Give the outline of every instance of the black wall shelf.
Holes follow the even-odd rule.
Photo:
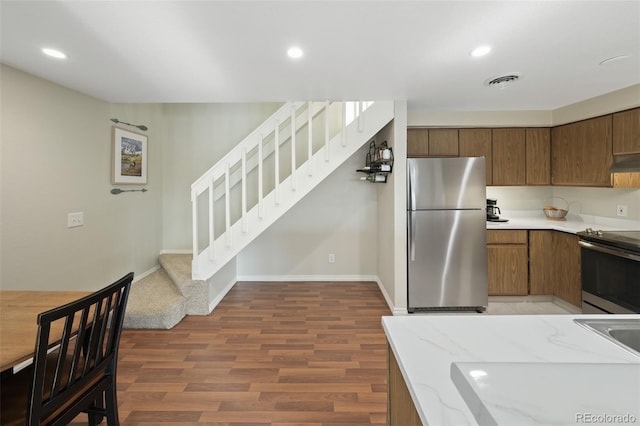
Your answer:
[[[387,141],[382,142],[378,147],[373,139],[369,145],[369,151],[366,156],[365,167],[355,171],[365,173],[368,175],[360,179],[375,183],[386,183],[388,174],[392,173],[394,158],[392,148],[388,147]]]

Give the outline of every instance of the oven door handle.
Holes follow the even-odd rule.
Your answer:
[[[600,252],[627,259],[635,261],[640,261],[640,256],[632,254],[627,252],[606,247],[588,242],[584,241],[579,241],[579,245],[584,248]]]

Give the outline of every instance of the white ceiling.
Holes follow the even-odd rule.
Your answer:
[[[640,83],[640,1],[363,1],[323,1],[301,0],[279,1],[125,1],[121,0],[47,1],[0,1],[1,62],[109,102],[248,102],[338,99],[408,99],[410,109],[471,110],[549,110]],[[485,86],[486,79],[509,73],[521,73],[521,80],[502,89]],[[45,46],[58,47],[70,56],[66,61],[49,59],[39,52]],[[471,58],[469,52],[479,44],[490,44],[494,50],[485,58]],[[294,44],[304,48],[305,56],[296,62],[286,56],[286,49]],[[629,59],[598,65],[602,60],[619,55],[631,55]]]

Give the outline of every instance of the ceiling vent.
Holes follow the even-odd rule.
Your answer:
[[[515,82],[521,79],[520,75],[516,73],[508,74],[492,78],[485,81],[486,86],[503,88],[507,84]]]

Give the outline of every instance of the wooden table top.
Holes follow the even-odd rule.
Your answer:
[[[65,304],[87,295],[90,292],[68,291],[0,291],[0,371],[5,371],[33,357],[37,332],[37,315],[48,310]]]

